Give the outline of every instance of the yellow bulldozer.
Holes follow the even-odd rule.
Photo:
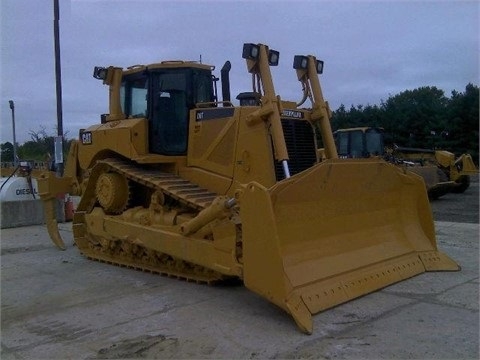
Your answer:
[[[237,278],[247,287],[288,312],[303,332],[311,333],[313,329],[312,314],[427,271],[457,271],[460,266],[437,248],[432,214],[422,179],[414,174],[407,174],[381,159],[339,159],[330,126],[328,105],[324,100],[319,79],[324,63],[311,55],[294,57],[293,66],[302,87],[303,102],[310,98],[311,108],[302,107],[294,101],[284,101],[275,92],[270,67],[278,64],[279,53],[262,44],[243,45],[243,56],[252,79],[252,92],[241,94],[240,106],[233,106],[230,98],[229,71],[231,66],[228,60],[221,70],[222,101],[217,93],[217,79],[213,74],[214,67],[197,62],[169,61],[124,69],[116,67],[96,67],[93,76],[109,86],[109,115],[102,115],[100,123],[81,130],[69,153],[63,178],[47,172],[39,180],[39,192],[45,203],[48,231],[54,243],[64,249],[54,216],[54,200],[59,192],[81,196],[72,224],[74,240],[81,253],[92,259],[209,284]],[[319,162],[317,134],[321,134],[327,159]]]
[[[357,127],[334,130],[334,137],[339,156],[343,158],[366,158],[374,156],[378,156],[406,171],[410,171],[419,175],[424,179],[428,194],[431,199],[436,199],[448,193],[462,193],[470,186],[470,176],[479,173],[470,154],[463,154],[457,158],[450,151],[416,148],[402,147],[395,144],[386,146],[385,142],[384,129],[377,127]]]

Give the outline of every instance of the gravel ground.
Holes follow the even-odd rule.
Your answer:
[[[432,203],[439,249],[461,264],[462,270],[458,272],[425,273],[315,315],[313,335],[308,336],[300,333],[288,315],[242,286],[216,287],[195,284],[92,261],[81,256],[73,243],[71,224],[61,224],[60,228],[68,249],[62,252],[53,247],[43,225],[1,230],[1,360],[34,359],[311,359],[479,359],[479,274],[478,177],[474,178],[469,189],[463,194],[449,194]]]
[[[443,196],[438,199],[431,201],[431,205],[434,218],[435,221],[443,221],[469,223],[479,223],[479,176],[477,175],[471,177],[471,183],[469,188],[465,192],[460,194],[450,193]]]

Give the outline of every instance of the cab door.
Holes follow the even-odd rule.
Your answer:
[[[187,80],[185,71],[171,71],[152,73],[152,113],[150,117],[149,130],[149,134],[150,152],[165,155],[185,155],[187,151],[188,125]]]

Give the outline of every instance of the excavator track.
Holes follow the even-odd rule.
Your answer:
[[[218,195],[200,187],[174,174],[139,168],[136,164],[112,158],[98,161],[92,170],[84,193],[75,213],[73,224],[75,242],[82,253],[89,259],[142,271],[194,282],[211,284],[228,279],[225,275],[207,268],[178,259],[171,256],[145,247],[128,239],[118,239],[112,240],[98,237],[88,233],[86,225],[86,215],[92,211],[97,201],[95,193],[96,181],[101,174],[107,172],[115,172],[123,175],[129,180],[149,188],[154,191],[161,191],[165,196],[175,199],[183,205],[196,211],[200,211],[209,205]]]

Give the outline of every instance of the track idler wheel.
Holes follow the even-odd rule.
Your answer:
[[[104,173],[99,176],[96,186],[96,192],[97,200],[106,213],[114,214],[118,214],[124,211],[128,205],[129,197],[129,185],[126,177],[118,173],[111,172],[109,173]]]

